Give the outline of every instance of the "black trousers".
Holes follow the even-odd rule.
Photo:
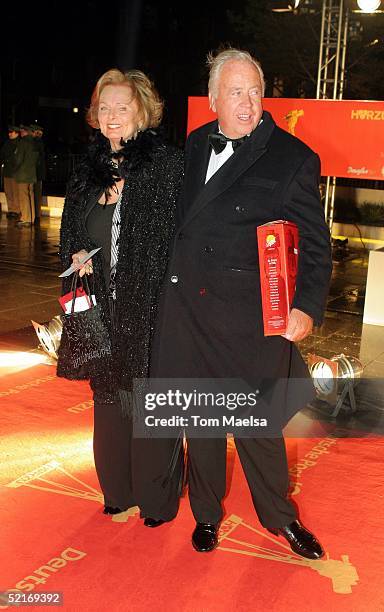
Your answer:
[[[244,473],[246,477],[254,506],[261,524],[265,527],[283,527],[297,519],[297,513],[295,507],[287,497],[289,485],[289,478],[287,458],[284,437],[278,438],[235,438],[235,442]]]
[[[94,428],[93,445],[95,465],[98,478],[104,497],[104,505],[124,509],[137,505],[133,491],[133,449],[132,438],[133,428],[132,415],[123,412],[118,390],[106,389],[100,387],[97,379],[91,379],[90,383],[94,394]],[[112,346],[114,336],[113,325],[115,309],[115,302],[111,297],[109,303],[112,325]]]
[[[235,438],[235,443],[251,494],[254,506],[261,523],[265,528],[286,526],[298,517],[293,505],[287,498],[289,482],[287,459],[284,438]],[[188,443],[188,476],[190,505],[196,521],[217,524],[223,519],[222,501],[226,490],[226,439],[205,439],[189,438]],[[156,454],[155,448],[153,454],[155,458],[157,473],[164,469],[169,457]],[[157,518],[165,518],[171,514],[165,504],[163,507],[153,511]],[[174,500],[170,507],[174,509]],[[172,500],[171,491],[168,499]]]
[[[135,460],[135,467],[133,471],[133,486],[142,517],[148,517],[170,521],[177,515],[182,486],[184,467],[184,457],[182,445],[178,444],[175,439],[147,439],[133,438],[133,452]],[[171,461],[174,456],[176,461]]]
[[[172,520],[176,515],[178,510],[184,466],[184,458],[182,446],[180,444],[171,473],[170,466],[176,443],[175,439],[148,439],[134,438],[132,415],[124,416],[118,395],[94,390],[94,431],[93,444],[95,465],[99,483],[103,493],[105,505],[125,509],[136,505],[140,507],[142,517],[163,518],[163,520]]]
[[[280,438],[235,438],[235,443],[243,470],[247,480],[255,509],[261,524],[265,527],[282,527],[292,522],[298,517],[293,505],[287,498],[289,483],[288,467],[284,439]],[[211,440],[197,439],[189,439],[188,443],[189,473],[189,494],[192,511],[197,522],[219,523],[223,516],[221,503],[225,493],[226,477],[226,439]]]
[[[123,416],[120,402],[117,396],[113,399],[107,399],[105,393],[94,391],[94,430],[93,443],[95,466],[100,486],[104,495],[105,505],[119,508],[123,510],[133,506],[137,505],[133,492],[132,474],[133,468],[132,429],[132,416]]]

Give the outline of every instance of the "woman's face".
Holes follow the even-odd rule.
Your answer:
[[[102,134],[110,140],[112,148],[115,150],[119,148],[121,139],[126,140],[130,138],[137,132],[140,121],[139,107],[133,96],[131,86],[124,84],[119,85],[109,85],[105,86],[99,98],[98,113],[98,120]]]

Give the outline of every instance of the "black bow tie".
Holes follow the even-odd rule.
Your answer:
[[[208,139],[210,144],[214,150],[216,155],[222,152],[225,148],[228,142],[232,142],[233,151],[242,144],[249,136],[246,136],[236,139],[227,138],[224,134],[218,133],[208,134]]]

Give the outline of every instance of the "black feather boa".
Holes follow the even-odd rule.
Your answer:
[[[148,129],[142,132],[139,132],[136,138],[125,141],[121,140],[121,148],[115,153],[111,148],[110,141],[98,130],[93,141],[89,146],[86,158],[83,163],[82,182],[84,185],[84,178],[87,183],[104,191],[107,201],[111,193],[116,188],[115,183],[121,179],[127,179],[131,171],[139,168],[144,168],[151,160],[155,151],[165,148],[165,144],[163,139],[159,132],[152,129]],[[81,188],[82,184],[77,186]]]
[[[157,310],[168,260],[168,250],[174,230],[176,202],[179,194],[183,177],[183,155],[181,151],[166,144],[159,134],[151,130],[146,130],[135,139],[123,144],[118,153],[118,172],[113,165],[114,158],[110,146],[110,142],[99,133],[89,148],[89,152],[75,170],[69,183],[62,217],[60,237],[60,254],[63,270],[69,267],[72,261],[72,255],[83,249],[89,251],[97,246],[88,234],[86,224],[86,212],[89,204],[95,203],[103,190],[113,190],[114,183],[122,176],[126,179],[121,202],[121,220],[118,264],[116,270],[117,297],[115,306],[114,333],[112,357],[101,362],[96,376],[91,377],[93,389],[108,393],[114,398],[117,389],[132,390],[133,379],[148,377],[152,341],[157,319]],[[112,325],[108,292],[104,276],[103,259],[98,252],[93,261],[94,272],[93,277],[96,300],[100,307],[103,322],[111,333]],[[60,371],[71,377],[74,362],[68,357],[60,365]],[[63,284],[63,293],[69,292],[71,279],[66,278]]]

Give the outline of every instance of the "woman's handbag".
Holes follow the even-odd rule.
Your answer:
[[[73,380],[86,379],[98,375],[103,364],[111,355],[111,344],[108,331],[101,317],[100,306],[94,303],[86,275],[81,285],[89,297],[89,308],[81,311],[75,311],[75,307],[77,291],[77,285],[79,276],[77,271],[71,284],[72,302],[70,313],[61,316],[63,328],[58,356],[57,376]]]

